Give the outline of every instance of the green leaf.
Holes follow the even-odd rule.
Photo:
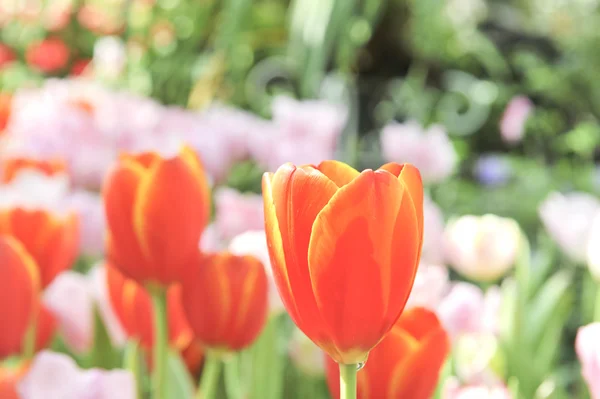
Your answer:
[[[167,366],[168,364],[167,374],[167,378],[169,382],[168,387],[168,398],[187,399],[193,398],[195,390],[194,382],[188,370],[179,353],[174,351],[169,351]]]
[[[94,343],[93,348],[88,357],[88,366],[108,369],[119,368],[121,361],[121,356],[118,350],[113,345],[109,334],[96,306],[95,306],[93,311],[94,325]]]
[[[123,368],[129,371],[133,374],[136,384],[137,399],[143,398],[144,386],[144,377],[148,374],[142,357],[143,355],[138,342],[134,341],[128,341],[125,349],[123,363]]]

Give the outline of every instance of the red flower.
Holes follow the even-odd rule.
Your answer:
[[[11,48],[6,45],[2,43],[0,43],[0,70],[1,70],[6,66],[13,62],[16,58],[16,56],[14,52]]]
[[[26,54],[27,63],[32,67],[37,69],[45,73],[51,73],[59,71],[65,68],[68,63],[70,55],[70,51],[66,44],[61,40],[57,38],[52,38],[31,44],[27,49]]]
[[[181,281],[184,271],[197,255],[200,238],[210,216],[210,194],[207,180],[202,166],[196,154],[188,147],[184,147],[176,157],[164,159],[155,153],[146,153],[135,156],[123,155],[114,169],[108,174],[103,190],[105,209],[109,230],[107,246],[107,253],[111,263],[127,276],[141,284],[152,283],[168,284]]]
[[[90,59],[81,59],[74,62],[71,68],[70,75],[73,76],[81,76],[85,74],[88,69],[88,66],[91,64],[92,60]]]
[[[238,256],[228,253],[219,253],[206,256],[192,267],[188,276],[183,282],[183,307],[189,323],[197,338],[207,347],[237,351],[249,346],[258,336],[265,324],[268,306],[267,277],[263,266],[256,258],[249,256]]]
[[[299,167],[289,164],[282,165],[275,174],[264,174],[263,181],[266,233],[275,281],[284,304],[292,319],[305,334],[338,362],[345,364],[356,364],[365,360],[369,352],[388,332],[402,313],[413,284],[419,260],[423,233],[423,190],[419,171],[411,165],[386,164],[376,171],[366,170],[361,173],[341,162],[326,161],[317,166],[308,165]]]
[[[378,398],[397,399],[427,399],[431,398],[436,388],[440,371],[449,352],[450,346],[448,336],[433,312],[423,308],[412,308],[403,314],[391,331],[370,353],[364,368],[358,372],[357,379],[358,399]],[[327,382],[333,397],[339,397],[339,366],[333,359],[327,358]]]

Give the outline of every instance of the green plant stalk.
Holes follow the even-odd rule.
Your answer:
[[[125,348],[123,363],[123,368],[131,372],[134,378],[136,386],[136,399],[142,399],[142,378],[143,368],[141,363],[139,342],[133,341],[129,341]]]
[[[598,286],[596,292],[594,310],[594,314],[593,321],[596,322],[600,321],[600,286]]]
[[[36,340],[38,319],[38,315],[36,314],[31,318],[30,323],[25,335],[23,345],[23,356],[25,360],[30,360],[34,357],[35,353]]]
[[[242,399],[244,396],[244,388],[242,385],[240,373],[240,354],[236,354],[233,358],[229,359],[225,362],[224,367],[225,386],[228,399]]]
[[[167,302],[166,289],[159,287],[150,287],[154,308],[154,337],[153,360],[152,383],[152,399],[167,399],[167,378],[168,334]]]
[[[217,396],[222,366],[222,362],[219,356],[210,351],[207,351],[205,361],[204,370],[203,368],[200,384],[200,388],[198,391],[197,399],[215,399]]]
[[[357,376],[358,368],[356,364],[350,364],[348,365],[339,363],[340,375],[340,399],[356,399],[357,395]]]

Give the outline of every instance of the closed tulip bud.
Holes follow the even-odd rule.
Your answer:
[[[196,154],[189,147],[183,147],[175,157],[165,159],[155,153],[144,153],[136,156],[124,155],[106,178],[103,190],[105,209],[108,225],[107,255],[112,264],[127,276],[142,284],[151,283],[168,284],[180,281],[183,273],[198,250],[200,238],[210,216],[210,196],[208,184],[203,168]]]
[[[431,398],[437,386],[440,371],[449,352],[450,346],[448,337],[434,313],[424,308],[412,308],[403,314],[387,336],[372,350],[364,367],[358,372],[357,383],[357,399],[377,398],[396,399],[408,398],[413,399],[427,399]],[[327,367],[327,382],[333,397],[338,398],[340,393],[339,382],[339,372],[337,364],[328,358]]]
[[[78,254],[79,226],[77,215],[72,213],[63,216],[55,214],[45,210],[35,209],[12,208],[0,210],[0,234],[10,235],[19,240],[26,250],[33,258],[38,269],[42,288],[47,287],[58,274],[72,266]]]
[[[600,368],[598,367],[600,358],[600,347],[598,337],[600,334],[600,323],[596,322],[579,328],[575,342],[575,350],[578,358],[581,364],[581,373],[587,385],[592,399],[600,399]]]
[[[518,223],[512,219],[504,218],[489,214],[481,216],[466,215],[449,222],[445,231],[445,248],[448,261],[457,272],[470,279],[481,282],[491,282],[503,277],[514,265],[520,248],[522,237]]]
[[[207,347],[211,349],[227,351],[238,351],[250,345],[258,336],[265,324],[268,307],[267,278],[263,265],[255,258],[250,256],[238,256],[225,252],[209,255],[199,260],[190,270],[189,276],[183,281],[183,308],[195,336]]]
[[[0,324],[3,328],[0,332],[0,359],[13,354],[20,352],[25,334],[32,320],[38,311],[39,301],[39,274],[34,260],[19,241],[10,236],[0,235]]]
[[[346,164],[335,161],[324,161],[319,166],[286,164],[280,167],[275,174],[265,174],[263,178],[263,191],[267,239],[275,281],[284,304],[293,321],[308,337],[340,364],[355,364],[365,361],[369,352],[392,327],[403,311],[415,278],[423,238],[423,189],[419,171],[409,164],[401,165],[390,163],[375,171],[367,170],[360,173]]]

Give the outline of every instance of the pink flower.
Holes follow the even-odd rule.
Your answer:
[[[113,312],[108,300],[108,289],[106,285],[106,280],[103,276],[105,272],[104,267],[96,266],[87,276],[71,271],[62,272],[44,292],[44,302],[47,307],[54,315],[58,321],[60,330],[68,346],[78,353],[87,353],[94,344],[94,309],[97,309],[114,344],[118,346],[124,343],[125,335],[122,328]]]
[[[136,399],[136,384],[133,376],[129,371],[121,370],[114,370],[108,371],[99,369],[81,370],[71,358],[66,355],[43,350],[34,359],[30,369],[18,385],[18,392],[23,399],[45,399],[49,398],[72,399]]]
[[[264,229],[263,200],[261,195],[253,194],[244,194],[230,188],[218,188],[215,193],[216,212],[215,223],[219,234],[222,239],[227,241],[240,234],[249,230],[257,230]]]
[[[386,126],[381,133],[382,154],[386,160],[401,163],[411,163],[418,167],[425,182],[436,183],[443,181],[453,173],[458,160],[454,147],[443,126],[435,125],[425,129],[415,121],[409,121],[405,123],[393,123]]]
[[[579,328],[576,338],[575,345],[576,352],[582,367],[582,375],[587,384],[592,399],[600,399],[600,347],[598,338],[600,335],[600,323],[596,322]]]
[[[205,228],[200,241],[200,247],[201,251],[208,253],[213,252],[218,252],[224,249],[225,245],[221,239],[216,226],[214,222]]]
[[[103,255],[104,249],[104,240],[106,225],[101,195],[82,190],[78,190],[70,194],[64,201],[65,208],[72,210],[78,214],[80,223],[80,249],[83,254],[95,256]]]
[[[326,356],[324,352],[301,331],[297,328],[295,328],[289,343],[288,351],[291,361],[297,369],[310,376],[324,376],[326,365]]]
[[[461,386],[457,379],[451,378],[444,384],[444,388],[442,396],[443,399],[512,399],[512,395],[504,385],[497,384],[491,385],[469,385]]]
[[[437,308],[449,289],[449,277],[447,267],[433,264],[426,264],[422,261],[419,266],[412,290],[407,302],[406,307],[425,307],[434,310]]]
[[[429,196],[424,196],[424,232],[422,253],[421,260],[430,263],[440,264],[444,263],[444,253],[443,249],[444,233],[444,217],[439,207],[431,200]]]
[[[588,241],[595,215],[600,211],[600,201],[595,197],[589,194],[581,192],[576,192],[565,194],[554,192],[549,195],[540,206],[538,211],[545,228],[548,233],[558,245],[564,253],[568,255],[573,261],[581,263],[586,262],[586,254]]]
[[[516,96],[511,99],[506,108],[500,122],[500,132],[502,137],[505,142],[513,144],[521,141],[525,132],[525,126],[528,118],[534,109],[534,106],[530,99],[524,96]]]
[[[234,237],[229,244],[229,251],[238,255],[250,255],[255,257],[262,262],[266,270],[269,283],[269,305],[272,313],[280,313],[284,311],[284,307],[276,287],[273,276],[268,249],[265,232],[264,230],[255,230],[253,231],[247,231]]]

